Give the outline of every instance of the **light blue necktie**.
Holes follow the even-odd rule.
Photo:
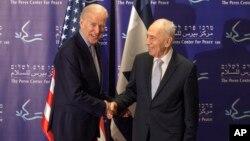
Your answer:
[[[99,80],[100,82],[100,76],[101,78],[100,73],[100,69],[98,61],[96,54],[96,52],[94,48],[94,46],[89,46],[89,49],[91,54],[93,58],[94,63],[96,68]]]
[[[161,66],[163,63],[164,62],[160,59],[157,59],[156,61],[156,65],[154,69],[152,75],[151,84],[152,88],[151,86],[152,99],[153,99],[157,90],[161,80],[161,76],[162,72]]]

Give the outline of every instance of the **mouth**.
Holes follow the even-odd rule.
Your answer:
[[[96,35],[90,35],[91,39],[95,42],[100,39],[99,38],[97,35]]]
[[[154,50],[153,49],[153,47],[148,47],[148,51]]]
[[[90,34],[91,37],[94,38],[98,38],[98,36],[94,34]]]

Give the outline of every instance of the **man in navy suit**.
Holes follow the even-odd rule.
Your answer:
[[[176,28],[173,22],[165,19],[158,19],[148,28],[146,43],[148,47],[148,52],[142,53],[136,56],[131,73],[129,82],[124,92],[115,98],[114,102],[109,105],[108,117],[111,117],[115,113],[117,108],[118,113],[129,106],[134,102],[137,102],[133,122],[133,130],[132,137],[133,141],[195,141],[197,132],[198,120],[199,99],[198,92],[198,86],[196,68],[194,64],[176,52],[172,47],[174,39]],[[159,84],[156,88],[157,81],[155,75],[159,75]],[[154,73],[156,69],[161,73]],[[157,62],[162,62],[158,66]]]
[[[101,99],[102,87],[102,71],[100,57],[101,59],[101,49],[98,41],[103,35],[108,14],[107,10],[102,6],[98,4],[91,4],[84,8],[80,17],[80,30],[61,47],[58,52],[55,59],[55,82],[54,95],[50,127],[54,135],[55,141],[96,141],[99,134],[99,121],[101,116],[105,114],[106,110],[106,103]]]

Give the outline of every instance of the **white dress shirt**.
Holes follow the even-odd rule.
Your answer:
[[[173,49],[171,48],[168,52],[167,54],[160,58],[161,59],[163,62],[163,64],[161,66],[162,73],[161,74],[161,79],[162,79],[165,73],[168,66],[173,53]],[[156,60],[158,59],[160,59],[155,57],[153,61],[153,64],[152,73],[153,71],[156,66]]]

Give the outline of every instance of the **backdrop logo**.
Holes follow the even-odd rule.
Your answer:
[[[208,74],[208,72],[202,72],[204,73],[199,73],[198,80],[200,81],[201,80],[205,80],[209,79]]]
[[[20,117],[25,121],[27,121],[28,119],[28,121],[37,119],[41,119],[42,117],[42,112],[37,112],[32,114],[34,115],[31,115],[27,109],[26,108],[26,107],[30,101],[30,99],[28,100],[22,105],[22,109],[20,111],[16,111],[16,116]]]
[[[198,77],[198,81],[205,80],[209,79],[208,75],[210,74],[207,72],[201,72],[203,73],[199,73]],[[197,61],[198,60],[194,60],[193,63],[195,64]]]
[[[122,33],[122,38],[125,39],[126,39],[126,35],[127,37],[126,33]]]
[[[247,40],[250,40],[250,33],[248,33],[240,36],[244,36],[241,38],[239,36],[240,34],[236,31],[236,27],[240,24],[240,21],[236,22],[236,24],[232,27],[232,31],[228,33],[227,31],[226,34],[226,38],[227,38],[231,39],[234,43],[239,42],[243,42]]]
[[[205,1],[210,1],[208,0],[187,0],[191,3],[189,4],[194,4],[199,3]]]
[[[202,122],[212,122],[213,120],[212,116],[213,112],[213,104],[211,103],[200,103],[199,106],[199,121]]]
[[[0,104],[0,123],[3,122],[2,113],[3,115],[3,104]]]
[[[3,28],[0,24],[0,32]],[[0,33],[0,37],[2,35],[1,31]]]
[[[239,102],[240,98],[236,99],[238,100],[235,100],[231,106],[231,109],[229,110],[225,110],[225,115],[230,116],[233,120],[237,120],[245,118],[250,118],[250,110],[248,111],[244,111],[240,113],[239,112],[236,108],[236,104]]]
[[[28,43],[40,40],[44,40],[41,38],[42,34],[34,34],[33,36],[29,35],[31,34],[26,31],[26,30],[30,22],[31,21],[28,21],[22,26],[21,31],[22,32],[17,33],[16,31],[15,34],[15,38],[20,39],[25,43]]]

